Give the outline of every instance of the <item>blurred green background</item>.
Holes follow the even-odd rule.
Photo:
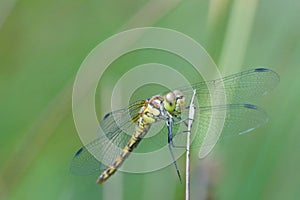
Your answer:
[[[192,171],[202,184],[192,184],[193,199],[299,199],[300,170],[300,161],[298,153],[300,149],[300,117],[298,105],[300,98],[300,22],[300,1],[292,0],[253,0],[249,1],[223,0],[199,1],[195,0],[109,1],[0,1],[0,119],[0,199],[153,199],[184,199],[184,185],[179,182],[172,166],[159,171],[146,174],[127,174],[119,172],[104,185],[94,184],[98,174],[85,177],[77,177],[69,173],[69,164],[74,154],[81,144],[75,128],[72,116],[71,103],[72,88],[76,73],[87,54],[100,42],[120,31],[136,27],[153,26],[175,29],[190,36],[203,45],[225,75],[260,66],[271,68],[280,74],[281,82],[275,90],[257,103],[268,112],[270,118],[269,123],[249,134],[222,142],[209,157],[193,165]],[[122,74],[120,69],[114,68],[107,76],[114,81]],[[180,168],[184,173],[184,160],[180,159]]]

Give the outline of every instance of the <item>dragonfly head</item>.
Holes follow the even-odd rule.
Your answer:
[[[182,92],[178,90],[174,90],[174,91],[167,93],[164,98],[163,104],[165,109],[170,113],[175,113],[173,112],[180,113],[183,108],[184,108],[185,104],[185,98]]]

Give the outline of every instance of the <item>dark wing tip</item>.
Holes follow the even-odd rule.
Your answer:
[[[74,157],[78,156],[83,150],[83,147],[79,149],[76,153]]]
[[[261,114],[265,116],[265,121],[262,123],[266,123],[268,120],[268,116],[266,112],[261,108],[255,105],[251,104],[244,104],[243,106],[246,108],[259,111]]]
[[[269,69],[265,68],[256,68],[255,71],[258,72],[264,72],[271,71]]]
[[[244,104],[244,107],[251,109],[258,109],[257,106],[250,104]]]
[[[111,114],[112,113],[108,113],[104,115],[103,120],[104,120],[110,116]]]
[[[278,73],[270,69],[264,68],[257,68],[253,70],[256,72],[257,72],[261,73],[259,72],[265,73],[270,72],[268,73],[272,74],[273,78],[273,82],[274,81],[278,83],[280,81],[280,77]],[[274,83],[274,88],[277,84]]]

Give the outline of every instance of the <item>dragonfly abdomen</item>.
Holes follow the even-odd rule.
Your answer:
[[[161,116],[162,103],[164,99],[163,97],[159,96],[155,96],[150,99],[149,100],[147,105],[141,109],[139,117],[136,124],[134,133],[127,143],[126,145],[110,166],[104,170],[97,180],[97,183],[101,184],[106,181],[109,177],[115,173],[117,169],[118,169],[133,150],[135,148],[136,148],[139,143],[142,139],[147,133],[150,128],[151,124],[155,123],[157,119]]]
[[[130,154],[133,151],[134,147],[135,149],[143,137],[148,131],[150,127],[150,124],[143,124],[143,128],[139,126],[137,126],[134,134],[130,139],[126,145],[118,156],[114,161],[112,164],[112,165],[105,169],[99,177],[97,181],[98,184],[101,184],[105,182],[109,177],[115,173],[118,168],[122,165],[125,160]]]

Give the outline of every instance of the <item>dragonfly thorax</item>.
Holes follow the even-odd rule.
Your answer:
[[[166,119],[170,117],[170,115],[180,115],[182,110],[184,109],[186,101],[185,97],[182,92],[178,90],[175,90],[170,92],[163,96],[159,95],[154,96],[147,100],[146,106],[143,107],[140,112],[142,114],[138,124],[142,124],[142,122],[149,124],[151,124],[155,122],[160,119]]]
[[[140,117],[140,124],[142,121],[149,124],[155,123],[154,122],[157,120],[162,116],[164,112],[163,111],[162,101],[163,103],[164,99],[160,96],[154,96],[148,100],[147,106],[141,109],[142,117],[141,119]]]

